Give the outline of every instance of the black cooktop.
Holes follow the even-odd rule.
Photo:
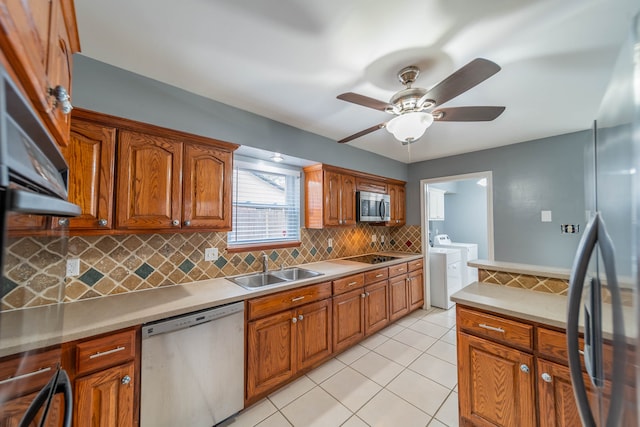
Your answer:
[[[346,260],[365,263],[374,264],[381,263],[398,259],[398,257],[390,256],[386,255],[372,254],[363,255],[346,258]]]

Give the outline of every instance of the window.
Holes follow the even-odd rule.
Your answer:
[[[235,160],[233,177],[233,220],[232,231],[228,233],[228,246],[249,245],[259,245],[273,243],[299,242],[300,216],[300,171],[288,169],[280,166],[267,165],[257,162],[253,163]]]

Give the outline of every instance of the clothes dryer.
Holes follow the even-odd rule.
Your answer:
[[[463,287],[471,283],[478,281],[478,273],[477,268],[467,266],[467,262],[475,260],[478,258],[478,245],[475,243],[470,243],[452,242],[450,238],[447,234],[437,234],[434,239],[434,247],[455,248],[461,250],[461,260],[463,267],[462,275],[461,275]]]

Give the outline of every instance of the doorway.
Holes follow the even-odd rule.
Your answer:
[[[431,308],[431,279],[429,249],[436,234],[448,233],[455,242],[478,243],[478,259],[494,260],[492,180],[492,171],[480,172],[420,180],[422,248],[424,252],[425,276],[425,308]],[[441,197],[429,197],[429,190],[435,190]],[[446,206],[449,206],[449,221],[447,221]],[[430,220],[430,211],[434,220]]]

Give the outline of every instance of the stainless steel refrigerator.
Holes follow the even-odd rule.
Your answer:
[[[574,260],[569,287],[567,341],[573,390],[582,423],[586,426],[606,426],[637,425],[638,393],[638,326],[640,321],[638,275],[640,220],[640,42],[639,21],[636,16],[626,41],[622,46],[593,128],[593,140],[585,152],[586,213],[588,220]],[[584,345],[579,340],[583,331]]]

